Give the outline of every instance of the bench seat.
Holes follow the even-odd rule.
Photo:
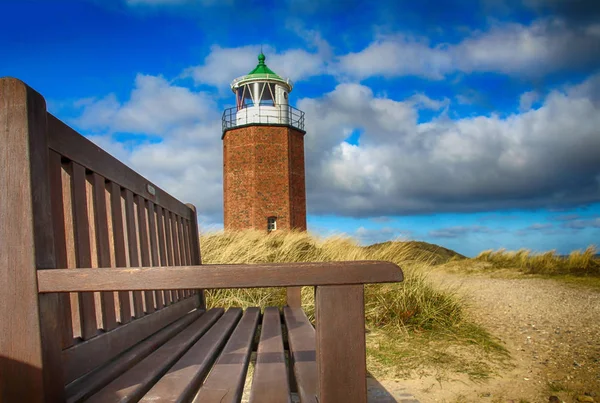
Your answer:
[[[193,311],[136,345],[107,364],[77,379],[66,387],[67,402],[127,402],[131,401],[152,402],[239,402],[242,396],[252,352],[257,350],[250,392],[250,402],[272,403],[291,402],[291,385],[297,385],[300,402],[316,402],[317,382],[316,375],[315,334],[314,329],[302,309],[285,307],[282,320],[279,308],[269,306],[262,315],[259,308],[249,308],[244,311],[240,308],[200,310]],[[283,334],[288,334],[291,361],[287,362]],[[288,374],[297,374],[291,380]]]

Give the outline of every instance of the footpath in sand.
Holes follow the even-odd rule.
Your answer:
[[[484,327],[500,340],[511,356],[507,366],[487,380],[475,383],[458,374],[450,374],[444,379],[429,377],[401,381],[402,388],[411,392],[421,403],[434,402],[548,402],[549,397],[553,395],[566,402],[591,401],[600,402],[600,290],[568,284],[552,280],[519,276],[515,278],[502,278],[497,275],[483,274],[450,274],[440,269],[430,274],[433,281],[442,285],[460,285],[460,291],[466,295],[470,305],[468,310],[476,322]],[[394,383],[382,382],[393,394]]]

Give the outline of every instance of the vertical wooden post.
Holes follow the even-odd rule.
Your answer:
[[[199,236],[199,231],[197,217],[197,211],[194,205],[190,203],[186,204],[192,211],[192,216],[190,217],[191,231],[191,239],[192,243],[191,248],[191,265],[201,265],[201,252]],[[198,290],[198,309],[206,309],[206,304],[204,290]]]
[[[364,299],[363,285],[349,285],[347,286],[321,286],[316,289],[315,309],[316,319],[316,350],[318,377],[319,403],[334,403],[338,402],[353,403],[367,403]]]
[[[291,307],[292,308],[300,308],[302,307],[301,300],[301,293],[302,287],[287,287],[286,290],[286,294],[287,306]]]
[[[0,282],[2,288],[0,295],[0,401],[54,402],[64,400],[62,372],[60,363],[61,339],[58,299],[57,294],[38,295],[36,270],[56,268],[48,170],[47,123],[47,112],[44,98],[21,81],[11,78],[0,79]]]

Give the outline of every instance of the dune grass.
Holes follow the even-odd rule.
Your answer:
[[[555,251],[551,251],[543,253],[533,253],[528,250],[522,249],[518,251],[507,251],[503,249],[496,251],[488,250],[479,254],[474,260],[486,262],[491,264],[490,268],[497,268],[516,269],[527,274],[560,275],[600,276],[600,258],[596,256],[597,251],[594,246],[589,246],[585,251],[577,250],[572,252],[567,256],[559,256]]]
[[[367,331],[367,346],[369,369],[372,373],[394,377],[409,376],[410,372],[422,366],[433,365],[451,367],[457,365],[475,378],[485,377],[491,370],[488,355],[506,352],[503,348],[483,329],[468,320],[465,314],[464,302],[454,289],[436,287],[427,279],[427,270],[433,265],[441,264],[455,257],[454,252],[433,245],[411,242],[388,242],[363,248],[352,238],[340,236],[320,239],[303,232],[279,232],[268,234],[257,231],[214,233],[201,235],[202,261],[207,264],[230,263],[307,262],[355,260],[386,260],[398,264],[406,274],[404,283],[369,285],[365,286],[365,311]],[[275,306],[285,306],[285,288],[259,288],[253,289],[207,290],[207,305],[224,307]],[[479,353],[477,362],[465,362],[463,353],[445,351],[449,343],[475,347]],[[303,307],[310,318],[314,321],[314,296],[312,287],[304,287],[302,291]]]

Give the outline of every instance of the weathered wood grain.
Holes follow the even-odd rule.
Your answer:
[[[316,288],[315,303],[316,331],[316,350],[318,382],[318,402],[323,403],[334,403],[338,402],[355,403],[367,403],[364,299],[363,285],[347,285],[345,286],[321,286]]]
[[[197,392],[203,380],[208,373],[213,363],[242,315],[242,310],[238,308],[232,308],[227,311],[212,327],[207,333],[202,336],[152,388],[140,401],[145,402],[189,402]]]
[[[122,191],[120,186],[116,182],[111,182],[109,186],[112,221],[112,237],[115,254],[115,267],[127,267],[127,255],[125,239],[125,234],[124,217],[122,205]],[[130,305],[130,295],[128,291],[120,291],[118,294],[119,320],[121,324],[130,323],[132,316]]]
[[[255,364],[249,403],[280,403],[291,402],[290,388],[288,381],[288,372],[286,364],[281,327],[280,313],[278,308],[274,307],[268,307],[264,310],[261,332],[257,353],[256,366]]]
[[[197,214],[197,210],[195,206],[191,204],[186,204],[186,206],[192,210],[192,217],[190,220],[190,228],[191,256],[192,258],[191,265],[201,265],[201,250],[200,245],[198,223]],[[205,308],[206,304],[204,290],[199,289],[195,290],[197,294],[198,307]]]
[[[298,393],[302,403],[318,403],[317,398],[318,388],[316,356],[316,347],[315,330],[303,310],[299,308],[283,307],[284,317],[286,327],[290,353],[290,361],[293,368],[293,372],[296,383]]]
[[[246,264],[161,267],[153,268],[89,270],[81,269],[74,271],[60,269],[38,273],[38,281],[39,291],[43,293],[53,292],[127,290],[150,290],[165,287],[172,289],[201,288],[234,288],[339,285],[374,283],[397,282],[402,280],[402,272],[397,265],[389,262],[371,261],[351,261],[343,262],[295,263]]]
[[[67,237],[66,233],[63,195],[62,170],[61,156],[50,150],[49,157],[49,168],[53,226],[54,233],[56,268],[68,268],[67,247]],[[59,317],[62,346],[63,350],[73,345],[74,341],[73,336],[73,324],[72,324],[70,295],[63,293],[59,295]]]
[[[194,322],[172,338],[144,359],[88,399],[88,403],[137,402],[160,378],[203,334],[207,332],[210,328],[223,313],[222,308],[213,308],[202,315]]]
[[[174,305],[116,328],[112,331],[100,335],[88,341],[76,345],[62,352],[62,358],[65,380],[69,382],[101,365],[152,334],[186,314],[195,308],[193,301],[184,301],[183,303]]]
[[[112,267],[112,263],[110,257],[110,241],[106,200],[106,194],[105,179],[94,172],[92,176],[94,209],[95,231],[98,267]],[[117,326],[115,310],[114,292],[104,292],[100,294],[102,323],[105,331],[109,331],[113,329]]]
[[[127,245],[129,253],[129,267],[140,267],[138,241],[138,234],[136,222],[137,220],[135,211],[134,194],[129,190],[125,188],[124,192],[127,236]],[[133,291],[132,295],[133,303],[133,309],[134,317],[138,318],[144,315],[143,302],[143,294],[139,291]],[[130,287],[129,290],[133,290]]]
[[[67,402],[71,403],[80,402],[95,393],[143,359],[156,349],[197,319],[204,312],[200,310],[195,310],[171,323],[137,344],[99,368],[78,378],[66,386]],[[139,320],[141,321],[146,320],[146,317]]]
[[[86,183],[86,175],[84,167],[75,163],[71,163],[72,171],[72,197],[75,235],[75,247],[77,267],[91,267],[92,259],[89,226],[89,220],[87,204]],[[81,326],[81,335],[84,340],[96,336],[98,330],[96,318],[96,313],[95,302],[93,293],[87,292],[83,292],[78,295],[79,311],[79,318]]]
[[[151,261],[149,237],[149,232],[147,218],[146,200],[142,197],[138,195],[135,195],[135,203],[137,206],[137,232],[139,235],[141,266],[146,267],[152,267]],[[155,305],[153,291],[148,291],[143,293],[144,310],[146,314],[151,313],[155,311]]]
[[[260,314],[260,308],[248,308],[234,331],[205,381],[193,400],[194,403],[239,403],[242,396],[244,384],[252,350],[252,345]]]
[[[64,399],[63,384],[60,374],[61,326],[58,315],[59,308],[57,295],[38,296],[35,283],[36,269],[51,269],[56,268],[51,200],[48,170],[48,154],[46,132],[46,108],[44,98],[19,80],[4,77],[0,82],[0,281],[4,288],[0,295],[0,400],[8,402],[31,402],[60,401]]]
[[[287,287],[286,290],[286,300],[287,306],[295,308],[298,308],[302,306],[301,295],[302,288],[300,287]]]

